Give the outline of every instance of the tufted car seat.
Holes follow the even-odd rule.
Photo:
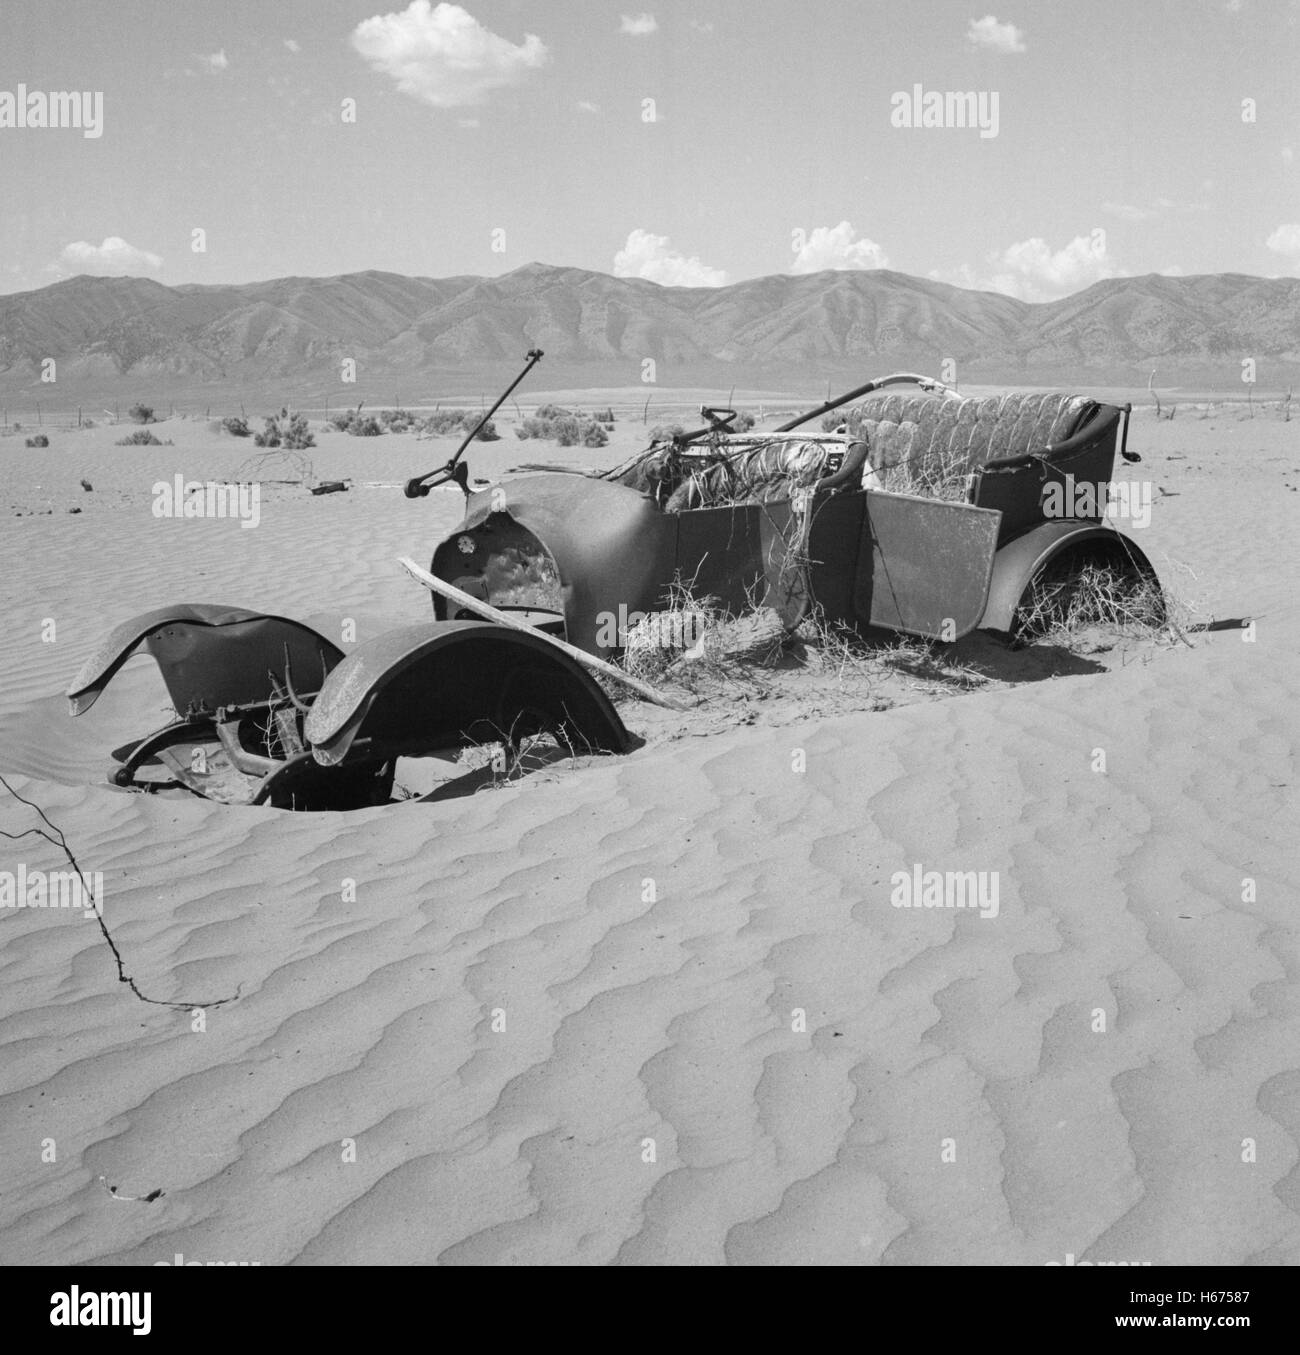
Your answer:
[[[754,503],[789,497],[797,490],[814,484],[825,472],[829,448],[823,442],[781,439],[769,442],[709,464],[688,474],[673,491],[664,504],[664,511],[670,513],[723,504]]]
[[[964,497],[966,476],[990,460],[1044,450],[1065,441],[1076,432],[1097,406],[1089,397],[1056,392],[1016,393],[999,396],[955,400],[928,396],[890,394],[865,400],[852,414],[847,426],[865,436],[871,451],[864,484],[949,498]]]

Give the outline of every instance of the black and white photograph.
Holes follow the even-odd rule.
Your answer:
[[[186,1333],[149,1315],[169,1270],[279,1267],[1032,1267],[1055,1294],[1077,1291],[1065,1268],[1113,1273],[1077,1279],[1111,1329],[1250,1325],[1249,1271],[1300,1264],[1300,0],[7,0],[0,12],[0,1264],[65,1277],[32,1292],[40,1324]]]

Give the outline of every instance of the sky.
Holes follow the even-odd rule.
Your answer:
[[[0,14],[0,292],[28,291],[80,273],[143,275],[172,286],[378,270],[429,277],[502,274],[534,260],[683,286],[717,286],[767,274],[881,267],[1038,301],[1071,294],[1104,277],[1150,273],[1300,275],[1300,0],[1083,0],[1079,3],[934,0],[676,0],[627,6],[584,0],[469,0],[466,5],[361,0],[7,0]],[[85,92],[82,126],[29,126],[33,93]]]

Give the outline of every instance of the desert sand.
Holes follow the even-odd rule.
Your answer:
[[[1132,474],[1163,489],[1140,541],[1169,584],[1224,627],[1189,632],[1190,643],[1127,645],[1051,677],[1027,661],[973,687],[904,681],[882,693],[800,685],[686,716],[627,701],[620,713],[647,744],[629,756],[561,764],[473,796],[336,815],[298,815],[120,792],[104,783],[112,747],[162,722],[162,688],[148,659],[135,660],[86,718],[69,720],[61,691],[108,626],[167,600],[215,600],[296,616],[335,636],[351,616],[359,639],[430,615],[429,598],[395,566],[399,554],[424,559],[460,512],[455,490],[407,502],[399,482],[446,459],[455,443],[321,433],[311,455],[318,477],[351,476],[351,492],[315,498],[299,485],[266,486],[259,526],[151,516],[155,480],[228,476],[254,449],[190,418],[154,426],[174,447],[115,447],[124,427],[52,432],[46,452],[0,436],[0,559],[8,622],[0,662],[0,772],[62,830],[84,870],[104,873],[104,920],[145,1003],[125,984],[96,922],[70,912],[0,909],[0,1262],[123,1262],[599,1264],[1295,1264],[1300,1261],[1300,991],[1297,986],[1296,636],[1300,629],[1300,424],[1223,409],[1134,418]],[[999,915],[891,907],[891,875],[924,868],[999,872]],[[644,429],[626,424],[599,454],[513,440],[471,449],[472,473],[491,480],[525,459],[608,465],[634,447]],[[61,853],[33,837],[0,843],[1,866],[62,869]],[[0,829],[18,834],[39,821],[0,790]]]

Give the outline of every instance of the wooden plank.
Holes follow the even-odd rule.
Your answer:
[[[690,710],[698,702],[669,695],[626,673],[617,667],[545,632],[539,630],[438,578],[407,557],[401,557],[398,562],[419,583],[462,607],[499,624],[532,635],[561,650],[586,668],[603,674],[621,683],[654,704],[674,710]]]

